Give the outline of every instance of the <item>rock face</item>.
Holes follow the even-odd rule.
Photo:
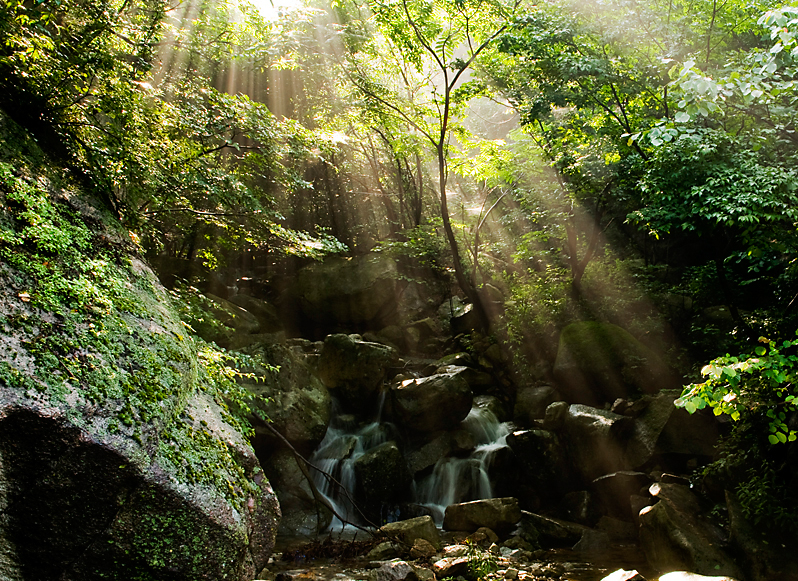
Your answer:
[[[0,269],[0,517],[0,568],[4,580],[59,579],[79,581],[99,579],[250,580],[269,558],[280,513],[276,499],[250,447],[227,408],[205,351],[200,354],[172,308],[171,298],[148,267],[138,259],[127,233],[115,229],[114,222],[62,176],[50,172],[50,162],[34,167],[21,153],[11,164],[1,163],[4,173],[0,204],[4,251]],[[36,213],[36,230],[17,215],[25,210]],[[23,138],[18,137],[1,148],[3,157]],[[14,236],[26,243],[7,245]]]
[[[271,425],[299,450],[308,453],[323,439],[330,421],[331,399],[328,390],[312,371],[310,367],[296,349],[283,344],[256,343],[243,350],[255,359],[257,367],[253,370],[258,380],[243,379],[242,384],[252,393],[263,398],[256,405],[271,421]],[[275,445],[273,433],[259,422],[254,422],[256,434],[255,447],[262,458],[271,453]]]
[[[656,504],[641,511],[639,516],[640,524],[640,543],[648,561],[653,568],[661,572],[677,570],[688,570],[704,575],[726,575],[736,578],[742,578],[741,571],[722,547],[723,539],[719,531],[698,517],[700,510],[699,502],[687,486],[676,484],[653,484],[650,492],[659,500]]]
[[[464,531],[475,531],[483,526],[494,531],[506,531],[513,528],[521,519],[521,511],[516,498],[507,497],[481,500],[451,505],[446,508],[443,524],[443,528],[447,530]]]
[[[346,407],[358,411],[366,411],[373,405],[377,392],[387,376],[388,368],[397,362],[396,350],[384,345],[362,341],[356,336],[335,334],[326,336],[318,363],[318,373],[325,385]]]
[[[678,387],[669,369],[655,353],[643,345],[624,329],[607,323],[579,322],[566,326],[561,333],[557,355],[553,370],[564,399],[570,402],[598,405],[634,394],[654,393],[665,387]]]
[[[451,373],[438,374],[423,378],[404,381],[392,387],[391,394],[395,413],[400,424],[408,430],[417,430],[423,432],[431,432],[453,428],[468,415],[472,405],[473,395],[465,379],[456,371]]]

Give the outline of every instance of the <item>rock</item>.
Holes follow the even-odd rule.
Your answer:
[[[557,355],[553,371],[564,399],[570,402],[598,405],[634,394],[655,393],[664,388],[679,386],[678,382],[661,358],[638,341],[624,329],[608,323],[580,322],[566,326],[561,333]]]
[[[567,413],[568,415],[569,403],[560,401],[550,404],[546,409],[543,424],[543,429],[549,431],[559,431],[563,427]]]
[[[544,430],[518,430],[507,436],[506,441],[513,453],[516,461],[517,488],[520,501],[524,508],[534,508],[530,505],[535,498],[538,503],[543,502],[549,504],[559,501],[564,491],[568,488],[569,478],[562,447],[558,435]]]
[[[447,530],[474,531],[481,527],[486,527],[495,531],[505,531],[513,528],[521,518],[521,513],[517,499],[508,497],[480,500],[451,505],[446,508],[444,516],[443,528]]]
[[[712,458],[717,454],[717,446],[720,434],[717,420],[709,409],[701,410],[691,415],[685,409],[675,408],[661,432],[656,444],[655,453],[660,454],[671,454],[694,455]]]
[[[630,497],[637,494],[651,483],[649,476],[643,473],[630,471],[620,471],[602,476],[594,480],[591,484],[602,504],[610,515],[631,522],[635,516],[631,510]]]
[[[486,548],[498,542],[499,538],[495,532],[489,528],[485,527],[481,527],[467,537],[467,542]]]
[[[659,577],[659,581],[737,581],[731,577],[725,576],[708,576],[682,571],[674,571]]]
[[[279,524],[278,533],[282,535],[293,536],[314,536],[327,528],[332,520],[332,515],[329,510],[315,502],[312,492],[305,477],[298,467],[293,453],[286,449],[279,449],[263,463],[265,473],[272,484],[279,500],[282,511],[282,517]]]
[[[400,557],[403,553],[402,548],[392,541],[386,541],[379,544],[366,554],[368,559],[374,561],[382,561],[389,560]]]
[[[229,302],[240,307],[245,310],[256,318],[259,324],[258,333],[275,333],[282,330],[283,326],[276,308],[268,302],[246,294],[235,294],[229,298]]]
[[[798,558],[795,554],[794,543],[765,534],[746,518],[736,497],[733,493],[726,491],[726,502],[728,509],[730,528],[730,542],[738,556],[738,561],[744,569],[748,581],[764,581],[777,579],[781,581],[798,581]]]
[[[657,571],[689,570],[704,574],[718,574],[741,578],[741,571],[730,556],[723,549],[723,538],[721,532],[699,518],[700,506],[698,500],[688,488],[677,484],[652,484],[650,493],[660,500],[656,504],[641,511],[639,516],[640,524],[640,544],[650,565]]]
[[[604,577],[601,581],[646,581],[644,577],[635,570],[628,571],[623,569],[619,569]]]
[[[243,378],[242,383],[249,391],[260,397],[255,404],[271,421],[271,425],[302,453],[309,453],[323,440],[331,418],[331,399],[327,388],[314,374],[302,355],[297,354],[295,349],[283,344],[255,344],[241,350],[253,357],[258,364],[256,368],[249,370],[255,373],[257,380]],[[271,431],[260,422],[252,420],[256,434],[254,444],[260,457],[267,457],[276,446],[280,445]],[[279,369],[266,369],[268,365]]]
[[[522,518],[519,525],[522,531],[530,529],[534,530],[540,541],[553,546],[571,546],[578,542],[581,538],[583,533],[587,528],[585,526],[524,511],[522,511]]]
[[[474,407],[487,410],[495,416],[499,422],[508,420],[507,413],[504,406],[499,398],[489,395],[480,395],[475,397],[473,403]]]
[[[420,559],[427,560],[433,557],[437,553],[437,549],[428,541],[421,538],[414,539],[413,545],[410,551],[410,555],[412,559]]]
[[[580,474],[585,482],[589,482],[602,475],[626,469],[623,452],[626,437],[632,428],[632,420],[625,416],[579,404],[573,404],[568,409],[563,428],[563,436],[571,457],[571,463]]]
[[[600,514],[595,500],[590,492],[582,490],[568,493],[564,496],[560,504],[560,513],[566,520],[589,526],[595,525],[601,515]]]
[[[671,416],[676,410],[673,402],[678,396],[677,392],[666,391],[652,397],[642,412],[634,420],[626,450],[627,460],[630,467],[635,468],[642,466],[650,460],[656,451],[659,438]]]
[[[397,363],[396,351],[384,345],[362,341],[352,336],[340,334],[326,336],[318,362],[318,373],[325,386],[347,407],[356,411],[365,411],[371,409],[380,388],[387,377],[388,369]]]
[[[397,499],[405,492],[411,481],[410,475],[403,457],[395,442],[388,441],[370,450],[355,460],[354,465],[358,496],[363,499],[367,505],[376,506]]]
[[[0,145],[5,160],[24,147],[42,163],[33,167],[26,156],[13,157],[13,171],[5,168],[0,197],[0,220],[5,239],[0,264],[0,565],[3,580],[188,579],[249,580],[266,564],[281,511],[251,447],[225,405],[224,395],[208,374],[207,358],[197,356],[198,346],[181,321],[174,300],[143,261],[118,217],[102,210],[105,206],[59,169],[4,115],[0,115]],[[14,190],[24,197],[13,202],[8,198]]]
[[[456,375],[464,379],[474,393],[481,393],[494,385],[494,381],[492,376],[484,371],[480,371],[471,367],[450,365],[438,367],[435,371],[436,374],[451,374]]]
[[[605,532],[588,529],[582,532],[582,536],[578,542],[574,545],[573,550],[582,553],[606,553],[610,547],[610,542],[608,534]]]
[[[206,297],[212,302],[210,309],[214,316],[224,325],[233,329],[237,332],[243,334],[251,334],[259,332],[262,329],[260,323],[254,315],[245,309],[229,301],[210,293],[206,293]]]
[[[637,526],[632,523],[606,516],[602,516],[595,527],[599,530],[607,533],[611,542],[616,543],[636,543],[638,535]]]
[[[418,379],[406,380],[391,387],[391,394],[397,422],[407,430],[417,430],[423,432],[431,432],[453,428],[468,415],[471,408],[473,395],[466,381],[456,373],[445,373]]]
[[[430,516],[422,516],[414,518],[395,522],[384,525],[379,529],[379,533],[398,539],[408,546],[413,546],[416,540],[420,539],[427,542],[437,550],[439,550],[441,546],[440,534],[433,520]]]
[[[282,571],[275,576],[275,581],[324,581],[323,576],[318,572],[308,569],[300,569],[296,570]]]
[[[446,557],[437,561],[433,565],[432,570],[438,579],[461,576],[469,574],[469,559],[466,557]]]
[[[436,581],[436,577],[432,570],[428,569],[424,567],[417,567],[416,572],[420,581]]]
[[[415,568],[407,562],[399,560],[394,560],[382,564],[370,578],[376,581],[419,581]]]
[[[432,440],[423,444],[420,448],[406,452],[405,456],[408,466],[409,471],[413,475],[433,466],[440,460],[448,455],[452,449],[452,434],[448,432],[444,432],[439,434]]]
[[[513,410],[513,420],[525,426],[530,426],[535,419],[543,419],[546,413],[546,410],[549,405],[558,399],[558,395],[555,389],[550,386],[533,386],[519,389],[516,398],[515,406]]]

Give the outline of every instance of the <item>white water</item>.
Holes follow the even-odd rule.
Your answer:
[[[492,498],[493,493],[489,470],[497,450],[506,447],[506,438],[509,433],[508,428],[499,422],[490,409],[474,407],[461,425],[475,438],[476,446],[468,458],[443,458],[436,463],[431,474],[415,485],[415,502],[431,511],[433,518],[439,527],[442,523],[445,510],[448,505],[473,500]]]

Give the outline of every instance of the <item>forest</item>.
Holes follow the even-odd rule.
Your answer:
[[[137,423],[153,423],[182,377],[193,374],[223,394],[224,418],[257,443],[256,401],[241,389],[243,378],[281,367],[254,366],[236,343],[218,306],[238,292],[270,303],[286,336],[320,341],[332,333],[376,333],[394,320],[354,318],[347,324],[308,314],[290,295],[302,272],[331,262],[387,257],[399,264],[398,283],[434,287],[466,323],[427,349],[468,352],[479,362],[492,345],[501,352],[502,370],[482,366],[500,380],[491,395],[512,403],[522,385],[551,382],[566,327],[584,322],[620,327],[660,360],[679,391],[675,407],[721,420],[722,445],[711,461],[691,467],[694,486],[719,479],[736,494],[747,518],[777,539],[798,533],[798,128],[798,8],[767,0],[311,0],[282,5],[244,0],[6,0],[0,8],[0,259],[2,266],[0,384],[70,400],[41,386],[53,377],[81,389],[95,411],[110,389],[91,363],[94,351],[142,367],[170,368],[153,392],[143,383],[113,383],[119,406],[111,433],[149,445]],[[130,330],[144,303],[151,313],[170,303],[183,323],[159,323],[153,340]],[[168,290],[138,299],[139,286],[118,275],[141,259]],[[203,460],[188,460],[186,472],[204,479]],[[182,460],[153,444],[179,471]],[[116,338],[127,333],[138,338],[117,349]],[[177,368],[199,353],[198,368]],[[601,408],[605,400],[570,398]],[[243,474],[235,463],[219,460],[232,473]],[[0,445],[0,461],[17,453]]]

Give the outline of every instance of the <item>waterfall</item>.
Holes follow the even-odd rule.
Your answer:
[[[451,504],[493,497],[492,486],[489,475],[489,469],[497,450],[506,447],[506,440],[509,430],[504,424],[499,423],[495,415],[487,408],[473,407],[461,425],[475,438],[476,446],[468,458],[449,457],[440,459],[433,468],[433,472],[415,486],[415,499],[416,503],[429,509],[437,525],[441,526],[446,507]]]

